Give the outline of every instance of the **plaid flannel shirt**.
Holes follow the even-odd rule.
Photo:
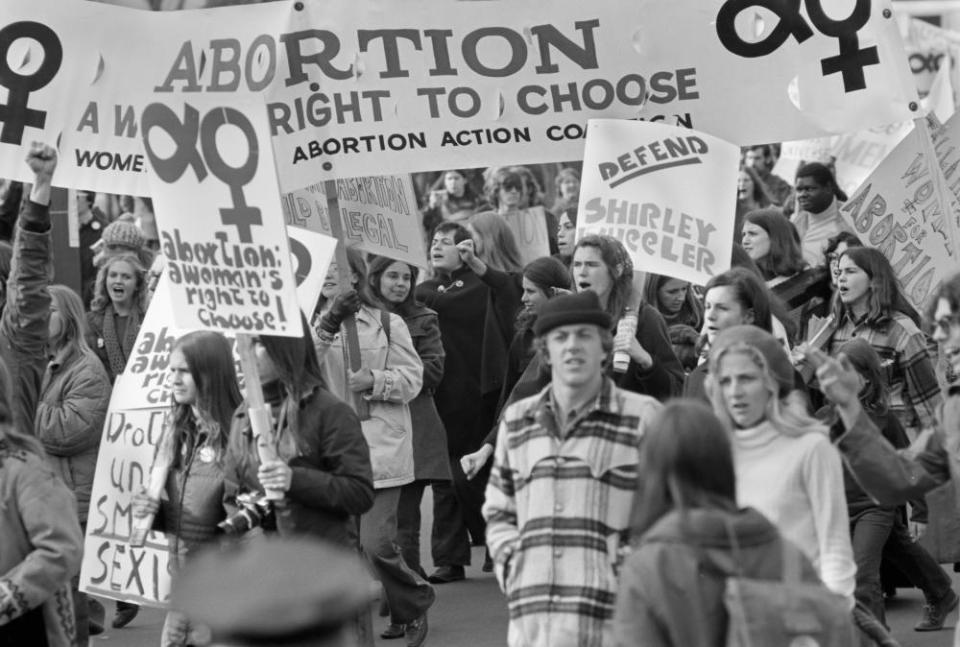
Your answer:
[[[843,343],[856,337],[866,340],[878,353],[887,378],[890,400],[890,408],[904,427],[916,431],[933,427],[942,398],[933,360],[930,355],[926,336],[907,315],[897,312],[889,317],[885,317],[873,324],[855,322],[845,315],[831,341],[830,354],[836,355]]]
[[[488,484],[483,512],[487,522],[487,541],[495,562],[497,578],[508,599],[509,614],[508,643],[511,647],[597,647],[610,643],[617,581],[615,573],[621,542],[625,539],[636,482],[640,440],[647,425],[661,406],[655,399],[619,389],[607,378],[596,400],[571,415],[564,429],[559,429],[550,385],[537,395],[516,402],[505,411],[499,430],[494,464]]]

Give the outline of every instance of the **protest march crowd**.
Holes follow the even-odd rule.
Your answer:
[[[716,206],[717,216],[662,209],[652,202],[580,201],[586,162],[453,169],[414,175],[419,229],[427,254],[418,264],[340,242],[298,336],[185,330],[163,351],[162,424],[149,437],[150,465],[115,477],[102,445],[131,427],[111,422],[125,375],[144,353],[141,341],[150,313],[172,308],[159,286],[181,267],[162,245],[150,198],[75,190],[80,276],[54,277],[53,178],[65,156],[44,142],[23,145],[32,181],[0,180],[0,647],[84,647],[105,630],[108,612],[80,565],[142,559],[134,549],[162,546],[172,584],[159,641],[163,647],[215,645],[372,646],[375,635],[412,647],[430,643],[431,610],[447,584],[466,579],[475,546],[485,548],[482,571],[494,574],[509,613],[504,639],[510,647],[897,645],[911,642],[889,628],[884,606],[900,587],[917,587],[925,599],[915,632],[949,629],[960,600],[945,566],[960,564],[960,267],[936,267],[937,282],[909,245],[904,226],[879,235],[855,225],[870,188],[848,197],[832,159],[803,159],[787,179],[774,174],[781,143],[742,147],[734,203]],[[706,140],[693,136],[635,147],[602,173],[619,184],[638,166],[708,154]],[[656,242],[657,256],[711,274],[703,286],[682,275],[636,270],[634,259]],[[114,553],[91,555],[89,539],[110,514],[133,519]],[[129,507],[105,512],[94,478],[106,470],[115,489],[128,491]],[[119,631],[136,621],[145,596],[112,600],[111,625]],[[269,244],[253,262],[234,256],[264,287],[279,270]],[[223,209],[252,244],[250,209]],[[720,231],[732,231],[729,264],[715,255]],[[426,488],[433,505],[430,538],[420,536]],[[369,226],[400,248],[393,221]],[[526,227],[543,233],[535,255],[519,233]]]
[[[260,335],[254,343],[261,386],[277,435],[277,460],[261,462],[237,376],[231,343],[217,331],[195,331],[177,338],[169,357],[170,427],[153,460],[170,464],[160,498],[138,489],[131,511],[174,537],[175,569],[188,573],[164,624],[161,645],[196,645],[252,639],[272,623],[252,609],[211,609],[190,557],[206,546],[231,544],[250,534],[319,538],[363,556],[382,590],[383,637],[423,645],[438,585],[464,579],[473,546],[488,546],[483,571],[494,571],[509,604],[509,645],[721,645],[740,614],[786,612],[731,596],[727,579],[777,582],[789,562],[846,622],[840,629],[896,645],[884,627],[884,599],[902,584],[917,586],[927,598],[916,631],[938,631],[959,603],[950,578],[918,540],[930,515],[956,515],[956,509],[928,507],[922,493],[956,474],[953,383],[960,371],[960,274],[943,282],[925,314],[910,305],[886,256],[862,242],[836,211],[844,198],[827,163],[804,163],[791,184],[771,173],[776,145],[744,149],[738,188],[732,267],[701,286],[667,276],[634,273],[629,255],[615,238],[576,234],[579,175],[575,165],[551,169],[554,191],[546,195],[531,167],[509,167],[424,174],[423,224],[429,240],[429,277],[412,264],[347,249],[349,284],[341,284],[335,261],[327,272],[317,307],[301,338]],[[159,270],[148,207],[134,217],[131,198],[76,193],[84,255],[82,294],[50,281],[50,177],[57,160],[54,149],[35,143],[28,156],[34,184],[7,183],[2,219],[13,244],[0,245],[4,268],[2,440],[3,540],[0,599],[2,645],[79,645],[103,630],[104,605],[78,590],[77,573],[101,435],[115,378],[125,370]],[[313,583],[286,604],[300,611],[271,629],[292,636],[337,625],[345,645],[362,638],[372,595],[359,578],[353,603],[331,611],[311,595],[351,599],[346,579],[332,591]],[[549,224],[551,254],[524,264],[507,220],[512,212],[537,207]],[[420,510],[425,488],[433,490],[432,573],[421,564]],[[363,359],[358,371],[345,362],[346,321],[354,321]],[[118,601],[112,626],[121,628],[136,618],[138,606]],[[219,554],[219,571],[240,566]]]

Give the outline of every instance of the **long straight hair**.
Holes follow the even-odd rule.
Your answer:
[[[694,322],[693,328],[698,331],[702,328],[703,320],[703,303],[694,293],[691,283],[687,282],[684,299],[680,312],[693,318]],[[644,300],[659,311],[661,311],[659,300],[659,290],[670,280],[675,278],[667,275],[648,273],[645,279],[644,288]]]
[[[275,368],[286,399],[291,406],[285,407],[287,412],[287,426],[300,449],[305,450],[308,439],[302,432],[298,423],[298,412],[301,399],[316,389],[325,385],[313,340],[306,317],[301,313],[301,319],[303,334],[298,338],[281,336],[261,335],[258,339]]]
[[[478,257],[494,269],[504,272],[520,272],[523,266],[522,257],[514,235],[503,216],[493,212],[488,211],[476,214],[470,218],[469,223],[479,240],[481,251]]]
[[[878,249],[867,247],[848,247],[841,256],[849,258],[855,265],[866,273],[870,279],[866,320],[869,325],[874,325],[898,312],[910,318],[919,328],[922,324],[919,314],[908,301],[904,295],[898,279],[887,257]],[[838,321],[845,314],[849,314],[847,309],[840,299],[838,290],[831,308]]]
[[[77,351],[90,350],[86,338],[88,331],[88,326],[81,298],[73,289],[61,284],[55,284],[48,287],[51,298],[51,307],[56,309],[62,323],[62,327],[56,338],[50,339],[51,347],[58,351],[68,346]]]
[[[195,331],[182,336],[176,341],[173,350],[182,352],[197,391],[196,406],[200,413],[214,428],[216,434],[215,443],[222,450],[227,444],[232,416],[243,400],[239,389],[233,353],[229,342],[222,334],[211,331]],[[193,423],[192,405],[173,403],[172,408],[173,419],[179,430]]]
[[[723,425],[709,408],[697,399],[675,399],[666,404],[646,432],[640,451],[639,472],[642,476],[638,481],[631,517],[631,535],[636,539],[651,528],[661,517],[674,510],[685,511],[697,508],[717,508],[729,511],[736,511],[736,479],[730,437]]]
[[[766,281],[781,276],[789,277],[801,271],[805,267],[798,234],[793,225],[779,209],[771,207],[748,212],[744,217],[745,221],[762,228],[767,232],[769,239],[769,253],[762,258],[755,260]]]
[[[839,352],[845,355],[854,369],[864,378],[865,384],[864,388],[859,395],[859,399],[864,409],[870,413],[878,415],[885,415],[889,408],[889,397],[887,379],[878,354],[871,344],[862,338],[855,338],[846,342],[839,348]]]

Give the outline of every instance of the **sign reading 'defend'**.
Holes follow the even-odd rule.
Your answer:
[[[630,255],[636,269],[675,277],[700,285],[729,268],[733,236],[736,183],[740,148],[718,138],[679,127],[632,121],[590,120],[585,148],[577,233],[578,240],[589,233],[612,236],[622,243]]]
[[[239,107],[225,107],[212,98],[198,97],[185,102],[150,103],[141,115],[143,143],[153,171],[151,181],[162,251],[166,260],[165,272],[170,281],[171,305],[176,325],[185,330],[208,329],[239,333],[300,336],[301,328],[294,276],[262,101],[253,100]]]

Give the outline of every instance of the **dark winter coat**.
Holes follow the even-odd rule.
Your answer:
[[[48,360],[47,351],[50,299],[48,288],[53,271],[48,207],[25,200],[16,231],[7,286],[6,302],[0,321],[0,355],[10,374],[14,423],[23,433],[32,433],[36,408],[43,376]]]
[[[299,436],[302,445],[296,455],[281,458],[292,468],[292,482],[283,506],[277,512],[277,529],[281,535],[306,534],[352,548],[358,547],[356,523],[353,517],[361,515],[373,506],[374,494],[370,450],[363,435],[360,421],[353,409],[324,389],[317,387],[300,400],[298,414]],[[257,477],[259,459],[245,403],[238,408],[233,420],[224,467],[224,504],[229,515],[236,511],[236,495],[245,492],[264,492]],[[271,406],[274,420],[279,416],[280,400],[269,396],[265,387],[265,397]],[[280,423],[281,432],[286,432],[286,423]]]
[[[443,347],[437,314],[426,307],[416,307],[404,320],[407,325],[415,348],[423,364],[423,384],[421,392],[409,405],[413,429],[413,447],[415,476],[416,480],[451,480],[447,444],[447,437],[434,400],[434,394],[444,375],[445,352]]]
[[[92,351],[70,348],[68,352],[63,352],[50,361],[43,378],[42,389],[35,420],[35,434],[44,446],[49,463],[76,497],[80,522],[86,523],[100,442],[111,394],[110,380],[100,361]]]
[[[417,286],[416,297],[425,305],[437,312],[443,346],[446,353],[443,378],[437,388],[435,398],[437,409],[446,430],[450,456],[458,457],[477,450],[493,425],[497,401],[505,370],[510,327],[519,304],[519,294],[514,302],[509,298],[493,298],[491,287],[465,265],[444,279],[431,279]],[[486,280],[495,282],[507,275],[498,276],[494,270],[488,270]]]
[[[800,550],[782,538],[774,526],[756,510],[747,508],[737,512],[709,509],[688,509],[686,521],[677,510],[667,514],[647,531],[622,566],[614,622],[614,647],[721,647],[726,644],[728,618],[722,599],[727,577],[738,572],[747,577],[768,580],[781,579],[784,550],[792,552],[800,562],[802,581],[819,582],[817,572]],[[734,553],[727,523],[736,541],[738,552]]]

